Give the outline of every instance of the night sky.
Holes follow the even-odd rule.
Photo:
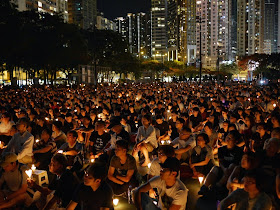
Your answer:
[[[111,20],[117,17],[123,16],[127,16],[125,15],[130,12],[134,13],[139,12],[145,12],[149,10],[151,0],[97,0],[97,6],[99,11],[104,13],[104,16],[107,18],[111,19]]]

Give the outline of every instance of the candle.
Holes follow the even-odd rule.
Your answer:
[[[31,170],[34,172],[36,170],[36,166],[33,164],[32,163]]]
[[[164,144],[164,141],[162,139],[161,144]]]
[[[93,158],[89,161],[92,163],[94,163],[95,159]]]
[[[274,109],[276,106],[275,102],[273,105]]]
[[[50,119],[47,117],[44,119],[47,121]]]
[[[198,178],[200,185],[203,183],[204,177],[203,176],[199,176]]]
[[[33,172],[32,169],[28,169],[30,170],[26,170],[25,172],[28,176],[30,180],[31,179],[32,173]]]
[[[148,163],[148,168],[152,167],[151,166],[151,163]]]
[[[113,203],[116,207],[118,205],[119,201],[119,199],[118,198],[114,198],[113,201]]]
[[[171,144],[171,141],[169,140],[166,142],[169,144]]]
[[[63,150],[59,150],[56,152],[62,154],[63,152]]]
[[[36,139],[35,142],[37,143],[41,140],[38,139]]]

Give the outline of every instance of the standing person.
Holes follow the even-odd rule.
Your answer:
[[[135,204],[137,209],[144,210],[148,210],[160,209],[165,210],[170,209],[185,210],[187,201],[188,191],[184,183],[177,179],[180,167],[180,163],[178,159],[174,157],[168,157],[162,165],[161,169],[160,176],[156,176],[151,179],[145,184],[141,186],[136,190],[135,195]],[[152,199],[146,194],[151,188],[156,188],[159,196],[159,200],[158,207],[154,205]]]
[[[152,119],[150,115],[144,115],[142,118],[142,122],[143,126],[142,126],[138,129],[137,138],[136,136],[137,142],[138,143],[134,146],[133,153],[132,153],[135,159],[138,159],[138,151],[142,151],[140,152],[144,155],[145,159],[144,164],[143,162],[142,167],[149,166],[147,165],[151,162],[148,153],[153,151],[158,145],[157,141],[156,136],[155,128],[151,125]]]
[[[127,154],[128,150],[128,143],[124,140],[120,140],[116,142],[115,154],[116,155],[112,157],[110,164],[108,174],[108,183],[112,188],[115,195],[119,195],[124,193],[128,191],[129,185],[135,185],[135,181],[134,176],[137,169],[135,160],[132,155]]]
[[[30,133],[27,130],[27,129],[29,125],[29,120],[26,118],[20,118],[17,124],[18,133],[15,134],[10,141],[7,147],[4,151],[4,153],[8,152],[12,152],[16,154],[19,162],[25,164],[32,163],[33,149],[34,140],[34,136]]]
[[[99,162],[95,162],[94,164],[89,167],[85,173],[84,178],[84,182],[78,186],[74,193],[71,201],[65,210],[74,210],[79,203],[83,210],[103,210],[108,209],[108,210],[113,208],[113,192],[110,186],[105,182],[105,178],[107,175],[107,170],[105,165]]]

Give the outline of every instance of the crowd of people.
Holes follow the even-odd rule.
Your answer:
[[[114,209],[113,198],[120,195],[138,209],[164,209],[185,210],[188,202],[188,190],[183,181],[190,179],[203,180],[196,205],[196,209],[223,209],[234,208],[238,210],[261,210],[280,209],[280,106],[279,102],[280,94],[279,84],[260,86],[250,83],[233,83],[229,86],[215,83],[183,83],[162,83],[102,84],[97,87],[81,85],[74,87],[65,86],[57,87],[46,87],[2,88],[0,92],[0,142],[1,154],[0,165],[2,169],[0,180],[0,209],[15,207],[22,209]],[[48,172],[49,184],[42,186],[24,172],[32,166]]]

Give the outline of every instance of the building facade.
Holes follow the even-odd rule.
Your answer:
[[[113,21],[106,18],[105,18],[103,13],[102,13],[97,16],[96,24],[96,28],[99,30],[110,30],[115,31],[117,30],[116,23]]]
[[[95,0],[68,0],[68,5],[69,23],[78,25],[80,28],[87,29],[92,29],[94,28],[96,24],[97,14],[97,1]]]

